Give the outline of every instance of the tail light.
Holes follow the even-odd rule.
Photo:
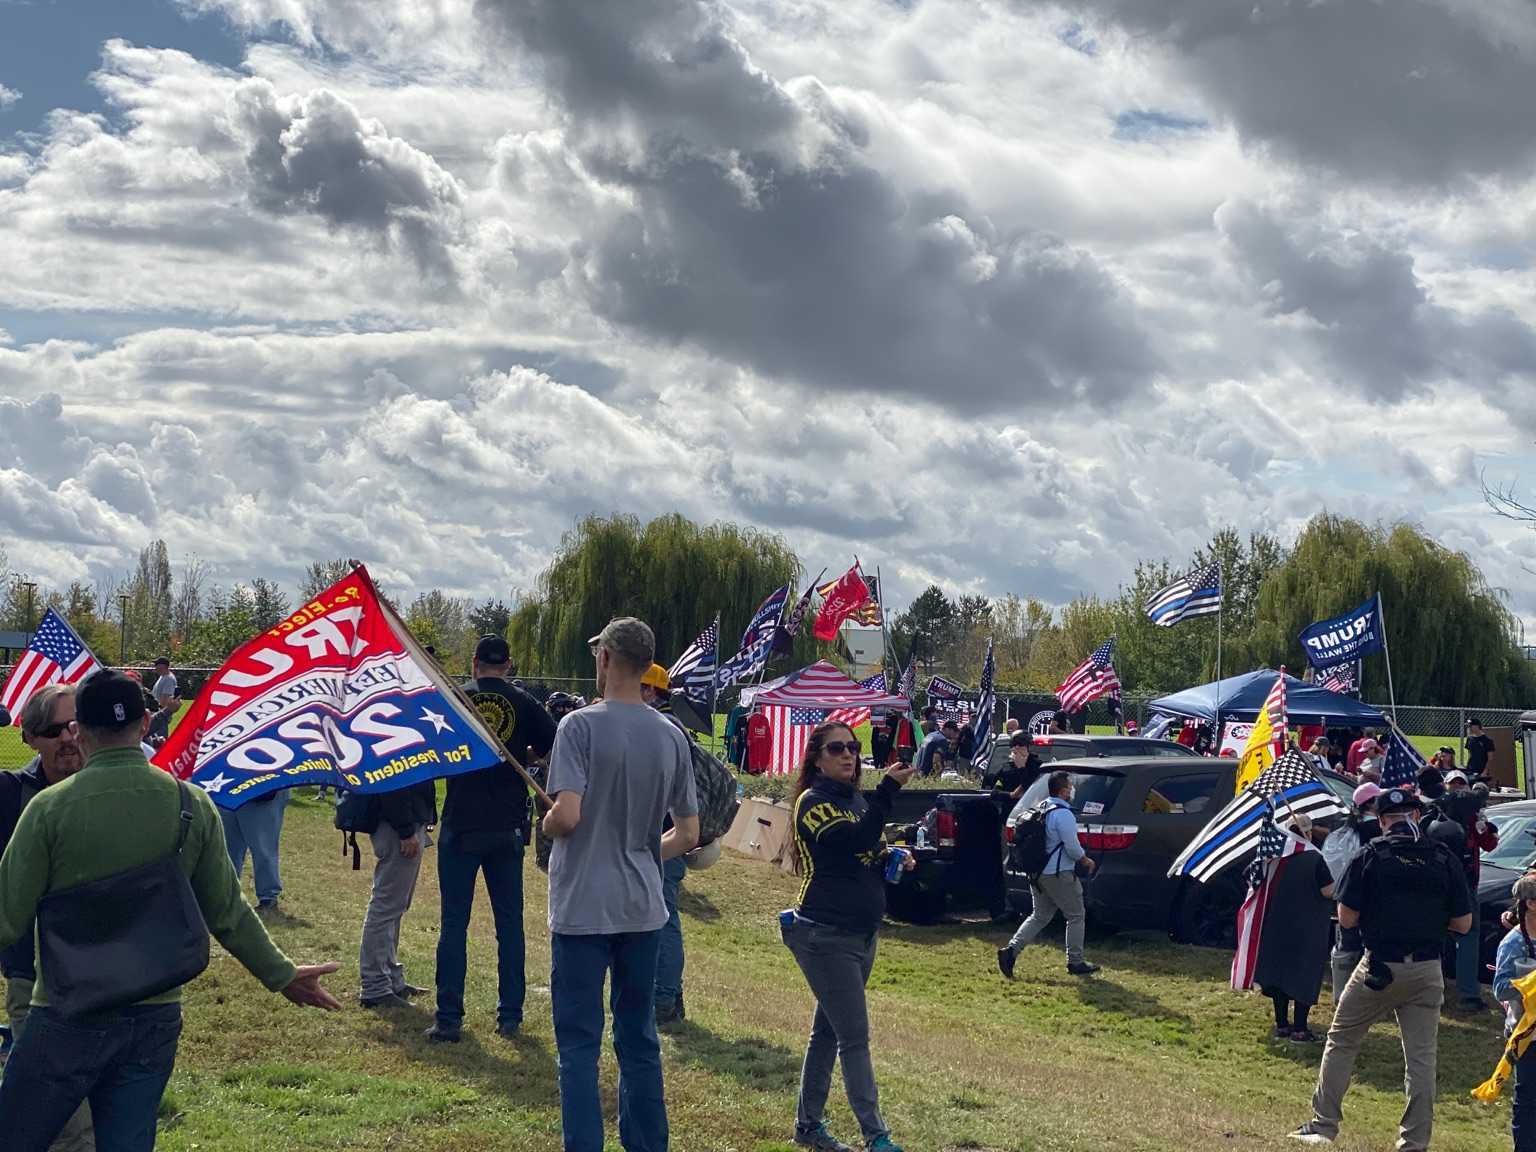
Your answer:
[[[1004,839],[1005,845],[1011,845],[1014,838],[1015,826],[1011,824],[1006,824],[1004,830]]]
[[[939,848],[954,847],[956,842],[956,820],[954,812],[941,810],[936,813],[935,830]]]
[[[1109,825],[1092,824],[1079,827],[1079,838],[1086,850],[1098,852],[1124,850],[1131,847],[1139,830],[1138,826],[1130,825]]]

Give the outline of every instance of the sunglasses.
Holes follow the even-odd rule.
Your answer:
[[[860,754],[861,747],[858,741],[830,741],[823,744],[822,750],[835,756],[841,755],[846,752],[856,757]]]
[[[59,737],[67,730],[74,726],[75,721],[66,721],[53,724],[35,731],[32,735],[46,739],[55,739]]]

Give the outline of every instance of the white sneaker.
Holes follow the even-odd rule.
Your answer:
[[[1334,1138],[1323,1133],[1314,1130],[1312,1125],[1308,1123],[1303,1125],[1295,1131],[1289,1134],[1289,1138],[1305,1144],[1317,1146],[1334,1144]]]

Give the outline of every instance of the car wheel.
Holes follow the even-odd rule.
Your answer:
[[[1242,881],[1229,870],[1204,883],[1187,879],[1176,906],[1170,934],[1177,942],[1230,949],[1236,946],[1236,914],[1244,896]]]

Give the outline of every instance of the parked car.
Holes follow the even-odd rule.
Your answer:
[[[1205,883],[1166,875],[1174,860],[1217,811],[1233,798],[1237,764],[1236,760],[1160,755],[1067,760],[1052,764],[1052,769],[1072,772],[1074,783],[1073,809],[1078,818],[1081,840],[1098,868],[1083,884],[1089,919],[1102,928],[1167,930],[1179,941],[1220,946],[1235,945],[1235,913],[1245,894],[1242,861],[1229,866]],[[1016,912],[1025,913],[1031,905],[1028,877],[1004,868],[1009,902]],[[1046,797],[1047,777],[1037,778],[1010,813],[1005,826],[1005,841],[1019,815]],[[1325,772],[1326,781],[1346,804],[1355,784],[1347,777]]]
[[[1490,979],[1489,967],[1494,963],[1497,948],[1506,931],[1500,922],[1502,913],[1512,907],[1511,888],[1515,880],[1536,862],[1536,801],[1525,800],[1501,804],[1489,808],[1485,814],[1498,830],[1499,844],[1494,850],[1482,853],[1480,877],[1477,897],[1480,908],[1481,964],[1483,979]]]
[[[893,918],[914,923],[934,923],[952,911],[983,909],[996,918],[1007,913],[1007,899],[1000,850],[1005,818],[1013,802],[1007,792],[972,790],[938,792],[911,788],[896,795],[887,829],[887,842],[907,847],[916,857],[916,868],[887,887],[887,911]]]
[[[1043,764],[1050,764],[1058,760],[1120,756],[1145,757],[1195,757],[1193,750],[1175,742],[1156,739],[1110,735],[1074,734],[1031,735],[1031,750]],[[989,775],[1008,769],[1011,735],[1003,733],[994,737],[988,767]]]

